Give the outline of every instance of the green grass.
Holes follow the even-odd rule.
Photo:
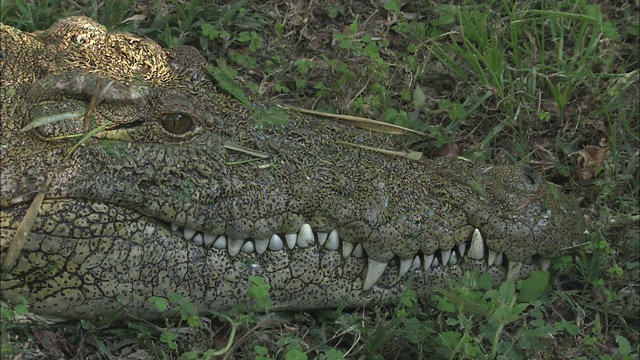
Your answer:
[[[481,161],[529,164],[577,198],[590,222],[589,242],[574,253],[554,260],[551,278],[537,278],[535,284],[549,284],[532,293],[532,282],[506,283],[498,289],[488,289],[482,277],[470,277],[421,301],[409,292],[397,306],[368,308],[355,311],[332,309],[309,313],[269,314],[268,286],[256,279],[253,292],[258,312],[237,309],[226,314],[196,314],[182,298],[158,299],[156,306],[182,314],[163,323],[120,322],[117,316],[100,321],[37,327],[71,344],[68,356],[100,352],[104,358],[115,358],[130,351],[140,351],[152,358],[204,359],[218,351],[232,358],[279,359],[405,358],[506,359],[633,359],[638,358],[640,239],[639,111],[638,6],[626,1],[615,7],[604,1],[490,1],[481,5],[466,0],[461,7],[444,2],[388,2],[383,6],[315,2],[310,8],[286,2],[277,5],[251,1],[237,1],[225,6],[196,0],[82,2],[17,0],[0,2],[2,22],[27,31],[45,29],[62,16],[86,14],[113,30],[133,32],[151,38],[165,46],[190,45],[197,47],[217,70],[216,80],[234,79],[262,97],[293,102],[298,106],[380,119],[431,134],[427,141],[408,135],[401,139],[414,149],[431,153],[453,141],[465,156]],[[1,308],[2,357],[43,347],[40,336],[29,327],[9,321],[24,313],[24,304],[14,309]],[[594,166],[590,178],[576,179],[578,152],[588,145],[609,147],[611,156]]]

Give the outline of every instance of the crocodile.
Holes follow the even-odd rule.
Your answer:
[[[478,164],[464,159],[414,159],[399,155],[408,152],[392,135],[289,109],[251,95],[243,103],[223,89],[207,69],[207,62],[197,50],[186,46],[164,49],[152,40],[110,31],[87,17],[63,18],[46,30],[29,34],[5,25],[0,26],[1,106],[1,255],[5,261],[12,243],[23,231],[26,239],[14,264],[2,273],[1,299],[15,304],[25,299],[35,314],[64,319],[92,319],[118,310],[131,317],[153,319],[163,315],[152,301],[178,293],[201,311],[223,311],[240,305],[250,309],[256,300],[249,289],[261,279],[268,285],[273,310],[304,310],[396,302],[410,289],[421,298],[472,270],[490,274],[495,283],[527,277],[533,271],[548,271],[550,260],[579,241],[585,229],[584,218],[576,202],[527,166]],[[28,226],[24,225],[30,209],[36,209]]]

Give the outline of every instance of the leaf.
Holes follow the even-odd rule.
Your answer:
[[[534,300],[538,298],[544,291],[548,285],[550,276],[549,272],[545,271],[533,271],[528,278],[518,281],[518,290],[520,291],[517,298],[517,302],[529,302]]]
[[[441,293],[446,300],[439,301],[438,306],[439,310],[447,312],[455,312],[456,306],[462,312],[478,316],[485,317],[489,316],[489,312],[484,303],[478,300],[474,301],[474,300],[444,289],[441,289],[437,292]]]
[[[254,116],[256,119],[256,125],[261,126],[270,125],[268,126],[279,125],[289,125],[290,121],[288,114],[283,108],[265,108],[267,109],[257,108],[253,107],[252,109]]]
[[[625,337],[620,335],[616,335],[615,337],[618,344],[618,350],[621,355],[623,355],[627,356],[631,354],[632,350],[631,346],[629,342]]]
[[[420,111],[423,107],[426,102],[426,96],[423,91],[419,85],[416,85],[416,87],[413,94],[413,106],[414,110],[416,113]]]
[[[335,114],[305,109],[292,106],[281,106],[282,108],[297,111],[308,114],[332,118],[347,122],[352,125],[361,128],[374,131],[390,134],[402,135],[406,133],[411,133],[422,136],[427,136],[425,133],[407,128],[392,124],[385,123],[380,121],[355,116]]]
[[[169,303],[167,299],[154,296],[150,298],[150,300],[154,305],[157,309],[163,312],[167,310],[169,306]]]
[[[210,65],[206,68],[214,78],[219,86],[230,94],[246,106],[250,108],[252,107],[250,102],[242,90],[233,79],[232,75],[231,77],[232,70],[225,67],[218,67]]]
[[[606,143],[599,146],[587,145],[584,149],[577,152],[579,156],[576,160],[576,175],[579,180],[586,180],[591,179],[603,170],[605,160],[611,155],[610,147]]]
[[[28,124],[19,131],[21,132],[25,132],[34,128],[61,121],[73,119],[85,115],[86,109],[82,108],[72,112],[69,112],[36,118],[36,119]]]
[[[419,160],[422,156],[422,152],[410,151],[396,151],[377,148],[356,144],[340,141],[336,141],[337,144],[341,144],[343,145],[350,146],[367,150],[378,152],[389,155],[401,157],[413,160]]]

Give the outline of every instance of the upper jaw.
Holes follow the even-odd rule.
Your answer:
[[[316,231],[308,224],[303,224],[297,233],[272,234],[271,236],[258,239],[251,238],[237,239],[223,235],[217,235],[170,223],[170,229],[173,235],[180,240],[189,242],[205,251],[210,251],[219,255],[232,257],[247,256],[255,260],[255,266],[260,266],[260,256],[267,252],[292,251],[338,251],[344,260],[351,257],[367,261],[367,271],[362,286],[364,291],[370,290],[378,281],[388,267],[396,272],[398,281],[411,271],[433,271],[439,269],[446,272],[448,268],[463,266],[470,270],[475,269],[485,272],[499,273],[502,280],[506,278],[515,280],[524,276],[532,270],[548,270],[551,259],[533,254],[520,261],[509,260],[506,253],[490,249],[479,229],[475,229],[470,239],[449,249],[441,249],[429,254],[418,251],[414,256],[403,258],[396,256],[388,262],[377,261],[368,255],[366,243],[353,243],[340,238],[340,234],[335,229],[329,232]]]

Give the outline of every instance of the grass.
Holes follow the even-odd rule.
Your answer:
[[[137,352],[142,357],[196,359],[225,354],[227,358],[281,359],[403,358],[508,359],[637,359],[639,355],[640,215],[639,119],[638,4],[633,2],[577,1],[490,1],[480,5],[468,0],[458,7],[444,2],[407,2],[391,1],[377,7],[369,3],[354,4],[237,1],[225,6],[199,0],[81,2],[1,0],[2,22],[29,31],[47,28],[60,17],[76,14],[90,15],[112,30],[127,31],[150,37],[164,46],[191,45],[199,48],[218,72],[215,79],[233,79],[266,98],[292,103],[301,107],[378,119],[431,134],[427,141],[408,134],[401,137],[412,149],[436,155],[453,142],[466,157],[497,163],[527,163],[578,198],[590,224],[589,243],[574,254],[555,259],[551,278],[537,278],[535,284],[550,284],[532,293],[533,282],[506,283],[498,289],[489,289],[482,277],[470,277],[421,301],[409,292],[399,305],[351,311],[327,310],[310,313],[269,314],[268,286],[256,280],[253,292],[259,311],[253,314],[238,310],[225,314],[195,314],[183,299],[159,299],[156,306],[177,309],[181,316],[160,324],[117,321],[117,314],[102,321],[31,327],[10,321],[24,314],[26,304],[1,310],[2,356],[21,353],[61,356],[115,358]],[[606,159],[591,155],[608,151]]]

